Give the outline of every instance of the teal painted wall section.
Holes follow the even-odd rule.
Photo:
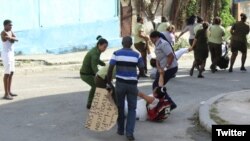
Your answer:
[[[117,11],[118,0],[45,0],[1,0],[0,11],[1,15],[0,20],[9,19],[13,20],[13,30],[19,39],[19,42],[15,44],[15,50],[16,52],[20,51],[25,54],[50,53],[63,53],[74,50],[93,47],[95,44],[97,35],[101,35],[110,41],[110,47],[119,46],[120,44],[120,28],[119,19]]]

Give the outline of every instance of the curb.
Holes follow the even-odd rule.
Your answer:
[[[201,102],[201,105],[199,109],[199,121],[202,127],[204,127],[207,131],[211,133],[212,131],[212,125],[216,125],[217,123],[213,120],[210,118],[210,109],[212,104],[226,95],[228,94],[221,94],[219,95],[218,95],[209,99],[209,100]]]
[[[217,125],[217,124],[214,120],[210,118],[210,113],[211,105],[215,103],[217,101],[225,96],[230,95],[237,94],[237,93],[249,91],[250,90],[242,90],[240,91],[232,92],[228,93],[224,93],[211,98],[206,101],[202,101],[200,104],[199,113],[199,121],[201,126],[205,128],[205,130],[209,132],[210,134],[212,131],[212,125]]]

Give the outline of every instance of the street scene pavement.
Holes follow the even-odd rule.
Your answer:
[[[93,132],[84,128],[84,123],[88,114],[88,110],[86,108],[89,86],[82,81],[79,76],[79,69],[85,52],[62,55],[52,55],[49,57],[45,55],[21,56],[17,57],[17,64],[16,73],[14,76],[13,92],[19,95],[12,101],[6,101],[0,98],[0,141],[83,141],[104,141],[108,140],[117,141],[126,141],[125,137],[123,138],[116,134],[116,127],[109,131],[105,132]],[[193,52],[183,56],[179,61],[179,70],[177,76],[167,84],[167,90],[169,94],[177,104],[177,108],[171,112],[170,116],[166,121],[158,123],[146,121],[142,122],[140,121],[136,123],[135,138],[139,141],[161,141],[165,140],[174,141],[211,141],[211,135],[205,128],[200,125],[199,116],[199,108],[209,99],[217,95],[225,94],[213,105],[212,113],[216,113],[211,118],[219,122],[224,121],[225,124],[230,123],[237,124],[237,120],[232,120],[238,118],[236,114],[244,112],[237,110],[237,107],[248,108],[242,102],[241,96],[245,102],[247,98],[249,105],[250,76],[250,72],[241,72],[239,68],[240,61],[240,57],[237,57],[234,72],[229,74],[228,70],[221,70],[213,74],[209,71],[210,61],[209,57],[203,79],[197,79],[197,72],[195,72],[193,77],[189,77],[189,69],[193,60]],[[153,80],[147,78],[139,79],[139,89],[147,94],[152,94],[151,88]],[[115,49],[109,49],[100,57],[107,62],[110,56]],[[249,120],[249,113],[245,112],[244,116],[241,120],[244,125],[243,119]],[[250,70],[250,61],[248,58],[246,64],[248,70]],[[231,104],[227,104],[229,100],[233,103],[234,107],[230,109]],[[0,93],[5,94],[2,86]],[[231,115],[236,117],[232,119]],[[2,81],[0,85],[3,86]]]

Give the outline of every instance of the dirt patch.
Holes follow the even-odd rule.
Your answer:
[[[188,119],[192,124],[193,126],[187,129],[187,132],[190,136],[191,134],[191,139],[193,139],[195,141],[211,141],[211,134],[206,131],[200,124],[199,120],[198,111],[193,115],[193,116]]]

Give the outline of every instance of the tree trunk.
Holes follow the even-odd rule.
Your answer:
[[[120,6],[121,11],[120,14],[120,23],[121,35],[122,37],[129,36],[132,34],[132,7],[131,2],[130,0],[125,2],[121,1]]]

